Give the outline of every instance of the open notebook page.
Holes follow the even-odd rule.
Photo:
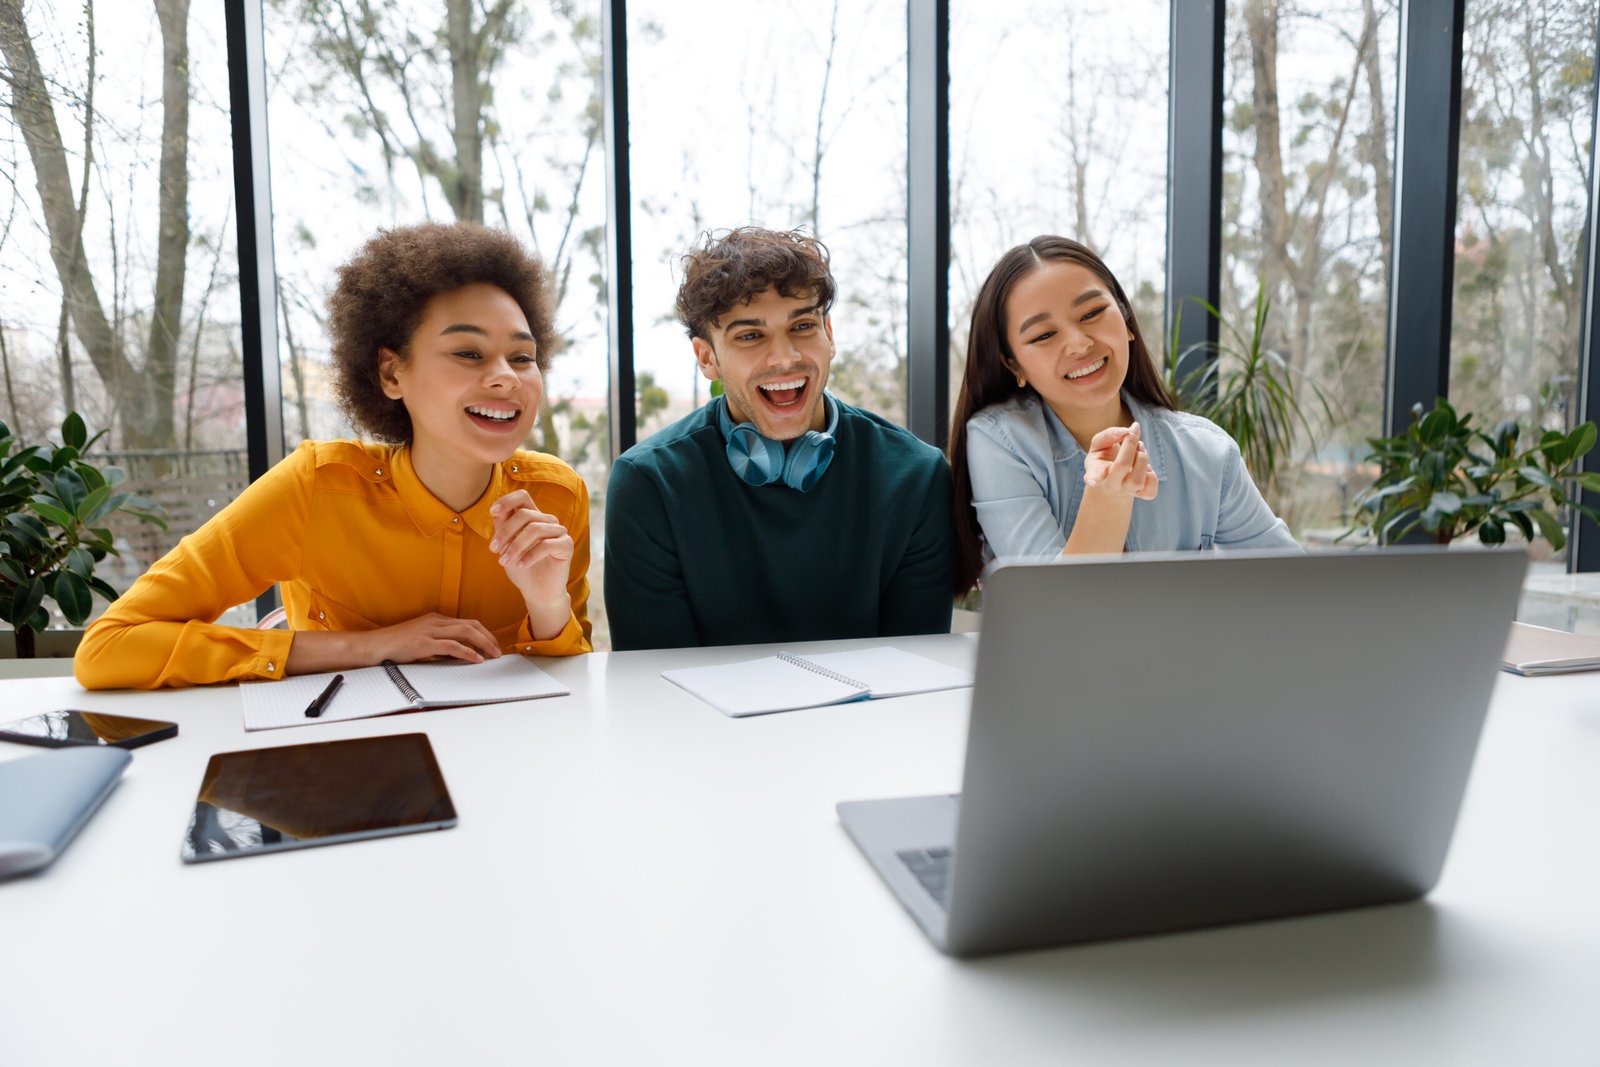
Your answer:
[[[841,703],[866,697],[867,690],[807,669],[775,656],[755,660],[711,666],[662,671],[662,676],[727,715],[737,717]]]
[[[322,722],[335,722],[384,714],[407,707],[407,702],[381,666],[346,671],[299,675],[269,682],[248,682],[240,685],[245,730],[249,731],[305,725]],[[324,690],[335,675],[344,674],[344,682],[320,718],[307,718],[304,713],[307,706]]]
[[[882,646],[849,651],[801,655],[803,659],[866,685],[874,699],[971,686],[974,682],[972,672],[942,664],[896,647]]]
[[[479,664],[471,664],[451,661],[403,665],[400,669],[426,705],[475,704],[521,700],[568,694],[569,690],[529,660],[519,655],[510,654]]]
[[[473,705],[565,695],[569,690],[526,658],[512,654],[477,664],[450,662],[407,664],[398,669],[421,697],[421,704],[414,705],[381,666],[298,676],[272,682],[247,683],[241,686],[246,731],[279,728],[375,716],[425,706]],[[344,674],[345,682],[319,718],[305,718],[304,708],[321,692],[337,672]]]

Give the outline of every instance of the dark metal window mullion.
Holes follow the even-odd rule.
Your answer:
[[[1597,64],[1596,77],[1591,90],[1591,101],[1594,109],[1591,143],[1587,217],[1583,240],[1583,282],[1577,378],[1579,389],[1575,419],[1579,424],[1600,417],[1600,308],[1600,227],[1600,168],[1596,167],[1596,147],[1600,142],[1600,64]],[[1569,566],[1578,571],[1600,571],[1600,526],[1576,515],[1571,532],[1572,546],[1569,556]],[[1592,452],[1583,460],[1584,471],[1600,471],[1600,454]],[[1600,507],[1600,494],[1584,491],[1583,501],[1590,506]],[[1596,34],[1595,55],[1600,56],[1600,34]]]
[[[277,330],[263,35],[261,0],[224,0],[227,43],[242,344],[242,366],[249,478],[253,481],[282,459],[285,453]],[[257,598],[258,614],[265,615],[279,605],[275,587]]]
[[[950,257],[949,150],[949,0],[907,0],[908,154],[907,233],[908,243],[908,341],[906,387],[907,427],[918,437],[942,449],[947,445],[949,428],[949,328],[948,269]]]
[[[1387,339],[1384,435],[1403,433],[1412,422],[1412,406],[1419,403],[1427,410],[1448,391],[1465,0],[1402,0],[1400,5],[1399,54],[1396,105],[1393,241]]]
[[[1166,288],[1164,335],[1171,335],[1176,324],[1178,349],[1181,353],[1196,345],[1214,344],[1218,337],[1218,322],[1187,298],[1198,297],[1215,307],[1220,303],[1222,166],[1222,125],[1225,4],[1220,0],[1172,0],[1170,33]],[[1194,357],[1184,363],[1179,376],[1197,368]]]
[[[613,461],[636,442],[637,412],[634,359],[633,295],[626,0],[602,0],[603,103],[607,185],[606,256],[610,377],[609,402],[610,448]]]

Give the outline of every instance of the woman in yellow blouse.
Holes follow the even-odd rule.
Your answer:
[[[560,656],[590,651],[588,599],[589,525],[587,487],[572,469],[554,456],[519,450],[535,419],[553,343],[547,271],[510,236],[478,226],[427,224],[379,232],[340,272],[330,304],[334,389],[347,419],[376,442],[306,442],[150,569],[86,633],[73,665],[79,682],[88,688],[189,686],[447,657],[474,662],[508,653]],[[281,588],[290,630],[241,629],[213,623],[226,610],[276,585]]]

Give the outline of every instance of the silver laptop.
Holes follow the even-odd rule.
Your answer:
[[[1526,568],[1521,550],[1401,550],[1344,554],[1154,557],[1001,567],[987,580],[962,795],[851,802],[837,806],[847,831],[932,940],[948,954],[973,955],[1225,924],[1412,899],[1432,889],[1442,868]]]

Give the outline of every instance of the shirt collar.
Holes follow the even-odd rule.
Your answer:
[[[390,462],[397,492],[410,517],[421,533],[430,537],[461,522],[485,539],[492,539],[494,524],[489,507],[510,489],[503,463],[493,466],[490,483],[480,498],[464,511],[456,512],[437,499],[424,485],[415,471],[409,446],[397,450]]]

